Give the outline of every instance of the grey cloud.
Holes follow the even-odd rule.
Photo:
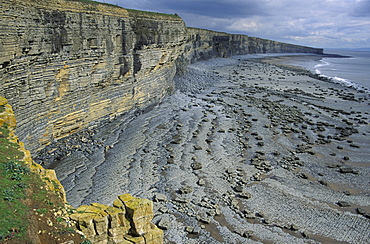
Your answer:
[[[370,17],[370,2],[369,0],[366,0],[358,2],[355,3],[355,7],[351,14],[350,15],[354,17]]]
[[[246,17],[258,15],[268,15],[262,5],[263,1],[254,0],[250,1],[237,1],[233,0],[229,1],[223,0],[218,1],[212,0],[207,0],[199,1],[195,0],[181,1],[166,0],[164,1],[160,1],[162,5],[164,5],[169,9],[180,12],[189,13],[216,18],[233,18]]]
[[[366,45],[370,45],[368,41],[370,24],[367,18],[370,17],[370,0],[312,0],[308,1],[294,0],[189,0],[185,1],[179,0],[99,0],[119,5],[125,8],[131,8],[148,11],[167,13],[171,14],[176,13],[180,15],[188,26],[209,29],[218,31],[242,34],[303,45],[312,45],[321,47],[330,46],[342,46]],[[344,40],[349,40],[346,44]]]

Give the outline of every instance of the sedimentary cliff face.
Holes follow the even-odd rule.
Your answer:
[[[18,123],[17,134],[32,152],[36,152],[48,144],[82,129],[92,126],[136,108],[143,108],[159,100],[167,94],[171,93],[174,87],[173,78],[177,71],[192,62],[203,59],[250,53],[283,52],[304,52],[319,53],[323,50],[280,43],[262,39],[198,29],[187,28],[182,19],[174,15],[166,15],[128,10],[109,5],[74,1],[56,0],[39,1],[23,0],[1,0],[0,11],[0,95],[8,98],[15,111]]]

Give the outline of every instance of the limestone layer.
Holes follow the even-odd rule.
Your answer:
[[[97,244],[102,243],[152,243],[159,244],[163,243],[163,232],[150,222],[154,216],[153,211],[153,204],[150,200],[133,197],[129,194],[125,194],[120,196],[113,202],[113,206],[109,206],[97,203],[94,203],[90,205],[83,205],[77,208],[77,213],[72,214],[70,218],[77,222],[77,228],[84,233],[87,239]]]
[[[0,0],[0,95],[8,98],[15,110],[18,123],[17,134],[31,152],[36,152],[52,142],[87,127],[94,126],[132,109],[143,108],[158,101],[174,89],[173,78],[177,71],[182,70],[190,63],[202,59],[240,54],[267,52],[299,52],[322,53],[322,49],[309,48],[240,35],[234,35],[198,29],[187,28],[183,20],[175,15],[168,15],[128,10],[112,5],[74,1],[56,0],[37,1],[25,0]]]

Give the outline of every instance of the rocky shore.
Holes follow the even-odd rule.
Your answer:
[[[104,126],[94,126],[48,146],[35,160],[55,169],[67,193],[67,199],[72,206],[97,202],[109,205],[118,195],[129,193],[136,197],[153,199],[155,212],[154,223],[165,231],[165,243],[366,243],[370,238],[370,191],[369,94],[317,79],[306,71],[295,68],[278,66],[259,60],[239,56],[234,58],[203,61],[190,65],[182,76],[176,78],[176,92],[144,111],[134,111],[106,122]]]

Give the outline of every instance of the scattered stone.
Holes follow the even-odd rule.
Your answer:
[[[248,231],[243,232],[242,236],[246,238],[252,238],[254,236],[254,232],[252,230],[248,230]]]
[[[352,168],[348,167],[343,167],[341,168],[340,169],[340,173],[354,173],[354,170]]]
[[[157,224],[157,225],[160,229],[167,230],[171,227],[171,222],[169,218],[170,217],[165,216],[161,218]]]
[[[234,187],[234,190],[237,192],[241,192],[239,193],[243,192],[243,187],[239,185],[238,185]]]
[[[331,163],[333,164],[329,164],[328,167],[329,168],[337,168],[341,167],[341,164],[337,164]]]
[[[197,170],[202,169],[202,164],[199,162],[195,162],[191,164],[191,166],[193,170]]]
[[[350,146],[354,148],[360,148],[360,146],[356,144],[351,143]]]
[[[197,150],[202,150],[202,147],[198,145],[194,145],[194,149]]]
[[[348,196],[350,196],[352,194],[348,191],[346,190],[342,192],[344,193],[344,194]]]
[[[300,172],[298,176],[303,179],[308,179],[309,175],[308,177],[308,174],[301,172],[301,174]]]
[[[169,209],[167,207],[163,206],[159,208],[158,211],[162,213],[168,213],[169,211]]]
[[[242,198],[249,199],[253,196],[249,193],[247,192],[243,192],[238,195]]]
[[[318,182],[322,185],[326,186],[329,184],[327,182],[323,180],[319,180]]]
[[[154,196],[153,200],[156,202],[163,202],[167,201],[167,199],[166,195],[160,193],[156,193]]]
[[[185,229],[185,231],[189,233],[193,233],[194,227],[190,226],[187,226]]]
[[[179,193],[182,194],[188,194],[192,192],[193,192],[193,188],[190,186],[183,186],[185,187],[181,187],[179,190]]]
[[[180,137],[181,136],[175,136],[171,142],[173,144],[181,144],[182,140]]]
[[[362,215],[366,214],[366,210],[361,208],[358,208],[356,209],[357,213]]]
[[[183,197],[177,197],[173,200],[176,202],[181,203],[189,203],[190,201],[190,199]]]
[[[338,201],[337,204],[338,206],[343,207],[350,207],[351,205],[351,204],[345,201]]]
[[[294,224],[291,224],[290,229],[290,230],[294,231],[298,231],[298,227]]]
[[[203,179],[199,179],[197,183],[199,186],[204,186],[206,183],[207,182]]]
[[[198,226],[197,226],[193,229],[192,234],[199,235],[201,231],[201,228]]]
[[[264,147],[265,143],[261,141],[260,140],[257,144],[257,145],[262,147],[263,145]]]

